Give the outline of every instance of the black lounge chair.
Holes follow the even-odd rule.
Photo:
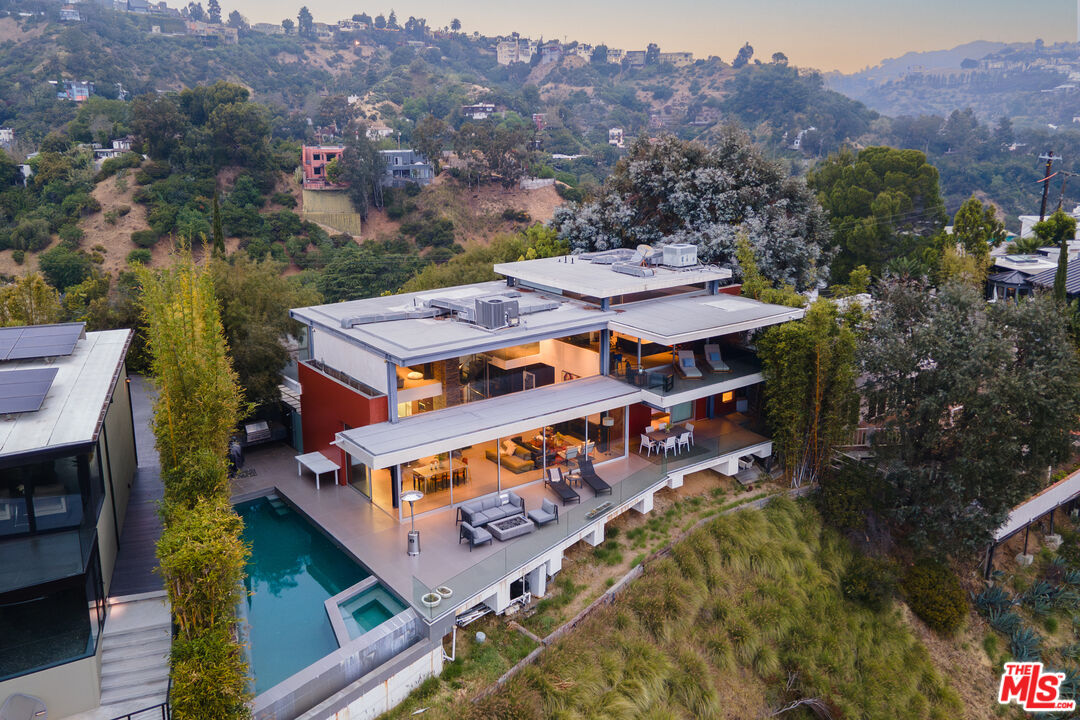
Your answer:
[[[578,467],[582,481],[590,487],[597,496],[612,493],[612,487],[597,474],[590,459],[583,457],[578,459]]]
[[[490,543],[494,540],[492,536],[485,528],[476,528],[466,522],[462,522],[459,531],[459,545],[462,539],[468,539],[470,546],[470,551],[477,546],[486,543]]]
[[[545,484],[549,487],[559,496],[561,501],[564,505],[574,502],[580,502],[580,495],[564,480],[560,469],[549,467],[545,479]]]

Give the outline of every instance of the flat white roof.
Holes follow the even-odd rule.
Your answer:
[[[1038,273],[1048,269],[1057,268],[1057,262],[1043,255],[1005,255],[992,257],[994,266],[1001,269],[1017,271],[1029,275]]]
[[[768,304],[751,299],[722,293],[715,295],[697,293],[655,299],[617,306],[613,310],[615,315],[608,323],[609,329],[650,341],[670,345],[749,330],[803,318],[805,309]]]
[[[37,368],[57,368],[56,376],[39,410],[0,416],[0,457],[58,446],[94,442],[116,377],[125,358],[132,330],[123,329],[85,333],[85,338],[78,341],[71,355],[51,359],[35,359],[0,363],[0,371]]]
[[[515,393],[404,418],[395,423],[385,422],[339,432],[336,437],[338,445],[374,469],[383,468],[501,437],[510,437],[542,426],[577,418],[637,402],[641,394],[641,390],[611,377],[595,376],[546,386],[524,393]]]
[[[714,281],[727,281],[733,276],[730,269],[702,265],[678,269],[661,266],[649,267],[654,274],[648,277],[641,277],[615,272],[610,264],[599,264],[590,262],[587,256],[565,256],[496,264],[493,270],[499,274],[535,286],[597,298],[606,298],[665,289]]]
[[[448,288],[293,309],[290,316],[360,345],[401,365],[412,364],[510,346],[545,338],[603,329],[610,314],[597,306],[521,288],[507,288],[504,282],[494,281]],[[492,331],[469,323],[447,318],[392,319],[380,322],[367,322],[344,328],[341,323],[355,317],[414,310],[426,299],[463,299],[512,292],[521,293],[521,307],[540,301],[559,303],[555,309],[522,315],[520,325]]]

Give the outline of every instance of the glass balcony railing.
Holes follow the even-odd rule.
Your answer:
[[[595,496],[588,488],[578,489],[581,499],[580,503],[559,507],[559,521],[536,529],[527,535],[502,543],[497,552],[480,560],[461,572],[431,586],[413,576],[412,606],[430,621],[458,607],[465,601],[525,567],[536,559],[594,523],[625,509],[626,504],[645,497],[646,491],[661,483],[673,472],[769,443],[769,439],[748,431],[740,429],[736,432],[709,438],[700,437],[689,451],[665,456],[653,455],[649,466],[613,483],[611,494]],[[461,551],[467,553],[469,548],[462,544]]]

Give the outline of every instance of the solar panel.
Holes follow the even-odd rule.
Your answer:
[[[39,368],[35,369],[0,371],[0,414],[31,412],[40,408],[58,372],[58,368]]]
[[[66,323],[62,324],[0,328],[0,361],[66,356],[72,353],[78,340],[85,337],[85,323]]]

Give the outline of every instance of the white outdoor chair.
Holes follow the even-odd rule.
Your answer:
[[[663,448],[665,457],[666,459],[669,449],[677,454],[678,454],[677,438],[674,436],[670,436],[665,439],[663,443]]]
[[[690,432],[684,432],[677,437],[678,448],[680,451],[684,445],[689,452],[690,446]]]
[[[692,423],[688,422],[683,425],[689,435],[689,441],[692,446],[694,443],[694,424]]]
[[[666,430],[669,424],[665,421],[661,421],[657,423],[657,429],[660,430]]]
[[[647,456],[649,456],[653,450],[659,451],[658,445],[651,439],[646,434],[642,433],[640,437],[639,455],[642,450],[647,450]]]

